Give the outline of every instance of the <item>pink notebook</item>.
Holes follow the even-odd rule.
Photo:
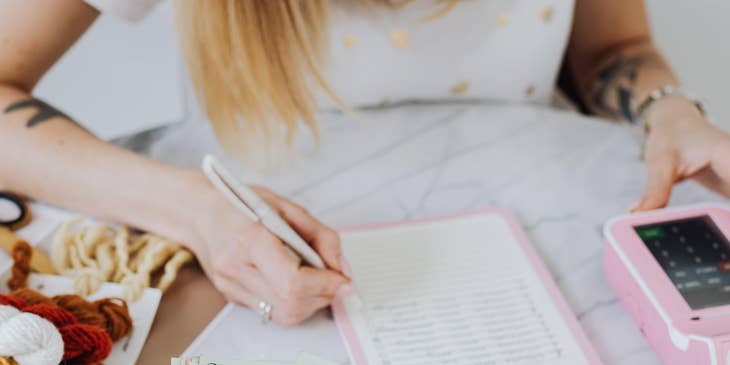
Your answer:
[[[343,249],[353,281],[352,290],[340,292],[333,306],[335,319],[346,344],[353,363],[357,365],[400,364],[531,364],[570,365],[601,364],[569,307],[513,216],[505,210],[489,210],[454,217],[349,229],[342,231]]]

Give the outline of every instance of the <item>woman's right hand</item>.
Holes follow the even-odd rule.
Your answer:
[[[643,211],[664,207],[669,201],[674,184],[692,178],[718,193],[730,196],[730,135],[708,121],[694,103],[681,97],[668,97],[656,103],[648,116],[647,122],[650,128],[645,144],[645,156],[648,172],[645,194],[631,211]]]
[[[329,305],[339,287],[350,281],[342,274],[340,241],[338,234],[315,219],[303,208],[265,188],[253,187],[255,191],[297,231],[321,256],[329,269],[323,270],[299,265],[286,251],[281,241],[259,222],[253,222],[229,202],[208,183],[202,210],[198,214],[199,219],[194,225],[195,237],[190,245],[206,273],[216,288],[224,294],[228,300],[257,310],[261,300],[272,305],[271,316],[272,321],[282,326],[288,327],[296,325],[313,315],[316,311]]]

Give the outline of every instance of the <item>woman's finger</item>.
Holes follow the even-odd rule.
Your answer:
[[[263,275],[256,267],[246,265],[241,267],[239,277],[230,279],[240,281],[241,285],[254,292],[262,294],[268,297],[277,297],[283,300],[307,300],[313,298],[323,299],[326,306],[335,295],[340,286],[345,283],[345,279],[336,274],[326,270],[321,270],[308,267],[302,267],[295,281],[299,281],[301,290],[292,290],[288,296],[282,296],[274,290]]]
[[[300,264],[285,250],[283,242],[262,226],[257,231],[253,236],[250,245],[250,255],[253,264],[261,273],[266,280],[274,289],[279,296],[286,297],[291,290],[292,282],[298,271]]]
[[[314,248],[322,258],[327,266],[335,271],[342,272],[341,257],[341,248],[339,236],[335,231],[325,226],[315,218],[311,216],[307,210],[300,206],[266,188],[255,185],[251,187],[264,199],[271,204],[273,209],[287,221],[298,234]]]
[[[655,156],[647,159],[647,181],[644,195],[640,201],[631,210],[631,212],[651,210],[664,207],[668,203],[672,189],[676,179],[676,158],[670,152],[665,154],[658,154]]]
[[[258,310],[258,303],[262,300],[272,305],[271,317],[273,322],[287,327],[295,325],[305,320],[313,315],[316,311],[329,305],[332,299],[328,297],[301,297],[283,298],[276,293],[268,284],[264,277],[256,268],[249,266],[243,266],[241,269],[241,278],[245,278],[245,286],[257,299],[251,308]]]
[[[266,274],[261,273],[261,285],[266,285],[273,288],[274,293],[285,300],[304,299],[315,297],[320,297],[330,300],[334,297],[338,289],[343,285],[348,283],[349,279],[340,274],[330,270],[325,270],[317,269],[305,266],[300,266],[295,273],[284,276],[285,275],[278,276],[276,281],[272,282]],[[243,269],[246,275],[252,275],[249,270],[256,270],[258,275],[261,267],[266,265],[260,265],[247,269]],[[246,285],[250,286],[250,281],[246,281]],[[285,278],[284,283],[280,282]]]
[[[306,241],[315,249],[322,258],[328,267],[338,272],[342,272],[341,259],[341,241],[337,232],[329,228],[308,213],[306,209],[285,199],[281,199],[277,207],[280,214],[302,237]]]
[[[312,295],[326,298],[330,300],[334,297],[338,289],[349,282],[349,279],[338,273],[328,270],[317,269],[304,266],[300,268],[295,280],[299,281],[301,289],[301,295]]]

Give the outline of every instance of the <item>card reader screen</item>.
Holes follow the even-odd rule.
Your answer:
[[[693,310],[702,309],[730,304],[730,244],[709,216],[700,216],[692,218],[634,227],[637,233],[656,259]]]

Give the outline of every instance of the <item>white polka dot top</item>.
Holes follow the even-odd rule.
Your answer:
[[[338,95],[351,106],[377,106],[404,101],[487,100],[518,102],[548,103],[553,92],[572,24],[574,0],[463,0],[459,1],[413,0],[398,9],[381,8],[365,9],[351,6],[353,0],[333,0],[331,24],[331,49],[324,67],[327,80]],[[86,0],[101,11],[111,11],[131,21],[142,16],[159,0]],[[335,104],[323,95],[319,97],[321,108],[330,109]]]

